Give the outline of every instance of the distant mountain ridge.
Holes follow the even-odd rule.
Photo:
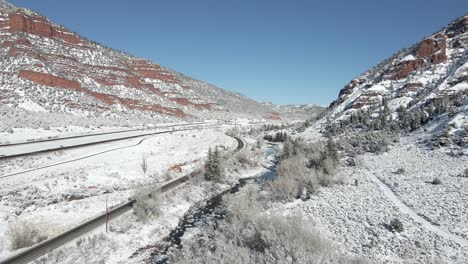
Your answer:
[[[105,116],[133,118],[140,116],[171,119],[229,119],[238,117],[255,118],[282,118],[274,110],[244,96],[223,90],[207,83],[193,79],[145,59],[135,57],[103,46],[80,36],[31,10],[15,7],[4,0],[0,0],[0,103],[7,106],[23,108],[31,111],[61,112],[82,116]]]
[[[274,110],[275,112],[279,113],[284,116],[288,116],[291,119],[297,118],[299,117],[305,120],[314,118],[321,113],[326,109],[326,107],[313,104],[295,104],[277,105],[270,102],[264,102],[263,105]]]

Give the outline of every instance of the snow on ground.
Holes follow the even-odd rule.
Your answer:
[[[355,254],[371,259],[373,263],[401,263],[406,261],[410,263],[431,263],[440,259],[449,263],[463,263],[468,261],[468,251],[462,248],[453,242],[443,239],[435,233],[427,230],[420,225],[393,205],[387,197],[372,179],[372,174],[364,169],[352,170],[345,173],[348,177],[348,181],[344,184],[322,189],[316,196],[312,196],[310,200],[304,202],[300,201],[284,206],[290,210],[302,209],[305,215],[311,217],[323,225],[325,232],[330,233],[332,239],[343,244],[344,248]],[[404,224],[404,231],[400,233],[393,233],[385,228],[393,218],[397,218]],[[353,184],[354,180],[358,180],[358,186]]]
[[[146,222],[139,222],[133,213],[129,212],[110,222],[109,227],[109,232],[105,233],[103,226],[89,234],[66,245],[62,248],[54,251],[44,259],[46,263],[102,263],[135,263],[139,263],[148,258],[148,253],[152,252],[152,246],[154,246],[174,228],[177,226],[179,220],[188,210],[194,204],[209,198],[216,193],[229,187],[228,185],[215,183],[215,184],[198,179],[193,179],[193,181],[186,183],[164,195],[161,201],[160,214]],[[246,175],[252,175],[264,172],[267,169],[255,167],[241,169],[232,175],[228,172],[227,178],[234,178]],[[271,157],[260,159],[260,163],[268,163]],[[133,256],[132,255],[140,249],[145,249],[140,253]],[[246,140],[249,144],[254,142],[254,140]],[[248,151],[255,151],[248,145]],[[215,133],[211,132],[211,137],[216,137]],[[262,149],[266,152],[266,147]],[[45,263],[39,261],[36,263]]]
[[[415,136],[403,138],[393,146],[389,152],[380,155],[368,154],[358,157],[356,167],[343,167],[340,172],[345,180],[344,184],[323,188],[308,201],[297,201],[284,205],[278,205],[279,210],[286,210],[293,214],[299,209],[307,216],[321,224],[325,233],[329,233],[332,239],[343,245],[344,249],[361,256],[371,259],[371,263],[468,263],[468,210],[468,178],[458,177],[468,166],[468,156],[451,157],[443,149],[432,151],[417,143],[421,140]],[[393,233],[386,228],[395,217],[403,223],[404,231]],[[436,177],[443,183],[439,185],[430,184]]]
[[[178,221],[193,204],[209,197],[210,184],[202,184],[200,185],[187,183],[166,194],[162,200],[159,208],[160,212],[157,216],[148,220],[148,222],[142,222],[138,220],[133,212],[128,212],[109,223],[109,232],[105,232],[104,226],[98,228],[92,232],[39,259],[36,263],[120,263],[124,264],[133,263],[141,263],[146,256],[138,255],[131,257],[138,249],[152,246],[156,244],[160,239],[169,234],[170,231],[177,226]],[[86,244],[88,244],[95,239],[91,246]]]
[[[443,149],[429,151],[419,148],[412,139],[404,138],[387,153],[375,156],[367,156],[363,161],[363,167],[371,171],[380,179],[388,185],[392,190],[405,204],[414,209],[417,213],[443,228],[461,237],[468,239],[468,178],[459,176],[468,166],[468,156],[453,157],[446,154]],[[441,185],[432,184],[433,179],[440,179]],[[399,169],[403,169],[403,173],[394,173]]]
[[[377,92],[386,93],[388,89],[388,88],[383,85],[379,84],[376,84],[372,86],[366,91],[373,91]]]
[[[47,110],[43,108],[43,107],[36,103],[28,99],[25,99],[24,101],[18,104],[18,107],[34,112],[47,112]]]
[[[391,99],[388,103],[389,108],[393,111],[396,111],[400,106],[404,106],[405,107],[413,100],[411,97],[403,96],[401,97],[399,97]]]
[[[415,60],[415,57],[411,54],[408,55],[403,58],[402,58],[400,62],[411,61]]]
[[[34,167],[38,167],[59,161],[70,160],[71,162],[6,178],[0,178],[0,218],[3,223],[0,227],[0,257],[4,256],[9,253],[7,240],[5,233],[9,224],[18,221],[26,221],[33,224],[46,225],[45,229],[50,229],[51,233],[55,234],[78,224],[89,218],[105,211],[105,201],[109,200],[109,207],[118,204],[131,197],[134,186],[153,184],[185,174],[195,167],[197,161],[201,160],[206,156],[207,148],[222,145],[229,149],[234,149],[237,145],[236,140],[219,131],[211,129],[202,130],[184,131],[145,137],[147,139],[138,144],[142,139],[135,139],[102,144],[52,153],[47,153],[31,157],[15,159],[2,165],[2,176],[6,172],[15,172],[23,169],[23,165],[29,161],[34,160]],[[72,160],[108,150],[107,152],[72,162]],[[144,173],[141,165],[144,158],[147,163],[147,172]],[[178,164],[178,169],[168,170]]]

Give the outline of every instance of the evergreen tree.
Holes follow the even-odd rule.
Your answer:
[[[291,157],[291,151],[289,141],[287,141],[283,146],[283,148],[282,159],[286,159],[290,157]]]
[[[214,174],[213,170],[214,168],[213,153],[211,147],[210,147],[208,151],[208,155],[207,159],[205,163],[205,176],[206,180],[213,180],[214,178]]]
[[[369,116],[368,112],[364,112],[366,113],[363,113],[362,118],[362,124],[366,126],[366,127],[369,126]]]
[[[412,114],[411,115],[411,121],[410,125],[412,130],[415,130],[421,127],[420,116],[420,115],[419,111],[417,111]]]
[[[389,117],[390,117],[390,110],[388,106],[387,101],[384,101],[384,111],[383,109],[384,116]]]
[[[407,129],[409,126],[409,118],[408,113],[406,109],[407,108],[402,105],[398,108],[398,118],[400,122],[400,127],[404,129]]]
[[[337,147],[334,141],[330,138],[329,138],[327,142],[326,151],[326,157],[332,158],[334,160],[338,160],[338,152]]]
[[[221,156],[217,147],[213,152],[211,148],[210,148],[209,147],[208,155],[207,159],[205,163],[205,179],[209,181],[218,180],[219,180],[223,177],[224,173]]]
[[[217,147],[216,147],[213,155],[214,165],[214,172],[215,178],[216,180],[220,180],[223,175],[224,177],[224,170],[223,168],[221,156]]]
[[[389,119],[391,122],[391,115],[390,110],[388,106],[387,100],[385,100],[384,99],[383,104],[382,121],[381,119],[383,127],[386,127],[388,123]]]
[[[435,114],[435,109],[433,104],[432,102],[425,108],[428,114],[428,119],[433,119]]]
[[[350,121],[352,125],[354,125],[358,123],[358,119],[356,114],[354,113],[352,113],[350,117]]]

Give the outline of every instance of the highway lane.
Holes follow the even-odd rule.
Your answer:
[[[10,158],[46,152],[66,149],[102,143],[133,138],[157,134],[161,131],[153,130],[133,130],[131,131],[127,131],[112,133],[107,133],[94,135],[70,137],[51,140],[47,140],[17,144],[0,146],[0,158]],[[204,123],[196,123],[192,124],[184,124],[167,126],[155,129],[182,127],[194,127],[202,125]]]

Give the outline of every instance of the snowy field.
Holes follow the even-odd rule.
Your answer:
[[[1,164],[0,175],[19,172],[20,174],[0,179],[0,218],[2,222],[0,229],[0,258],[9,254],[8,239],[5,234],[9,225],[18,221],[40,226],[49,236],[59,233],[105,211],[106,199],[111,207],[126,200],[133,195],[133,189],[139,186],[159,183],[189,172],[198,165],[201,160],[205,158],[208,147],[223,146],[228,149],[234,149],[237,145],[236,140],[219,131],[211,129],[170,133],[141,138],[102,144],[9,160]],[[22,173],[26,168],[40,168],[49,165],[53,166]],[[147,162],[146,174],[142,168],[143,160]]]
[[[358,157],[357,167],[343,167],[340,172],[345,184],[320,189],[318,195],[313,195],[310,200],[304,201],[299,200],[279,207],[293,213],[300,209],[306,216],[319,222],[332,239],[343,245],[345,250],[370,259],[376,263],[468,263],[468,210],[468,178],[459,176],[468,166],[468,156],[451,157],[443,149],[432,151],[416,143],[418,139],[411,137],[402,139],[392,147],[389,152],[378,155],[368,154]],[[387,230],[391,220],[396,218],[403,222],[404,232],[394,232]],[[431,184],[435,178],[441,179],[441,184]]]
[[[429,151],[420,149],[411,139],[404,138],[387,153],[376,156],[369,156],[363,159],[363,167],[369,170],[390,187],[395,194],[407,205],[412,208],[419,214],[435,224],[463,238],[468,239],[468,178],[459,176],[468,168],[468,155],[453,157],[447,154],[444,149]],[[432,184],[435,179],[440,179],[440,184]]]

